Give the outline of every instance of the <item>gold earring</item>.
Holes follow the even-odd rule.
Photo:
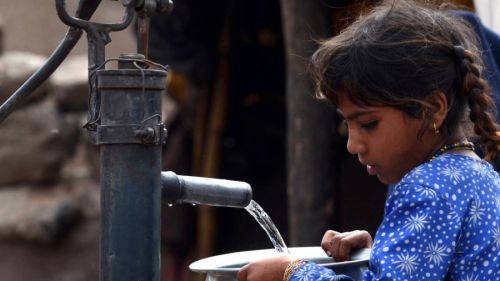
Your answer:
[[[437,123],[433,122],[433,126],[435,134],[439,134],[440,133],[439,129],[436,124]]]

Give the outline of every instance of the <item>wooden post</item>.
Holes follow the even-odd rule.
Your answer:
[[[319,245],[323,234],[329,224],[333,208],[334,171],[333,166],[335,149],[334,140],[336,124],[336,116],[333,109],[325,103],[316,100],[312,97],[313,91],[313,84],[307,72],[307,66],[308,60],[317,47],[315,40],[325,38],[329,36],[328,28],[331,22],[331,11],[325,1],[281,0],[287,69],[287,78],[286,91],[288,116],[287,134],[288,150],[287,154],[289,215],[289,245],[294,246]]]

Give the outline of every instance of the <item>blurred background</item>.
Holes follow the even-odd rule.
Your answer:
[[[175,0],[173,14],[152,17],[150,33],[150,59],[169,67],[163,117],[170,133],[163,150],[163,170],[172,170],[178,174],[232,179],[251,183],[254,200],[262,206],[274,221],[289,246],[319,246],[324,230],[331,229],[342,231],[365,229],[374,234],[382,216],[387,187],[368,175],[355,157],[345,151],[346,133],[330,106],[312,99],[312,84],[307,75],[307,60],[316,47],[316,40],[334,35],[378,1],[221,0],[217,1]],[[18,281],[72,281],[99,280],[99,169],[98,148],[90,144],[82,127],[87,117],[87,41],[83,35],[81,40],[59,69],[21,106],[0,127],[0,272],[1,280]],[[203,277],[188,272],[188,265],[195,260],[217,254],[273,247],[264,232],[248,213],[241,209],[181,205],[162,208],[162,280],[198,280]],[[53,1],[41,0],[0,1],[0,98],[2,102],[42,65],[68,29],[57,17]],[[108,58],[137,51],[134,30],[132,26],[126,30],[111,34],[112,41],[106,48]],[[478,12],[486,25],[497,29],[499,22],[493,11],[500,8],[498,1],[452,1],[463,9]],[[120,1],[103,1],[92,20],[100,22],[118,22],[123,12]],[[74,11],[78,1],[67,0],[68,11]]]
[[[53,75],[21,106],[0,126],[0,162],[3,168],[0,172],[0,252],[0,280],[98,280],[99,266],[99,210],[98,149],[89,143],[82,127],[87,117],[87,44],[85,34],[65,61]],[[35,71],[41,66],[63,38],[68,28],[57,17],[54,1],[41,0],[13,1],[1,0],[0,8],[0,101],[4,101]],[[113,34],[113,42],[107,46],[108,56],[135,51],[135,39],[131,29]],[[114,22],[121,19],[123,11],[118,2],[104,1],[95,16],[96,21]],[[74,14],[78,1],[67,1],[67,10]]]

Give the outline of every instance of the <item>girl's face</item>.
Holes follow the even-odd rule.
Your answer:
[[[341,97],[338,106],[338,110],[345,120],[348,128],[348,139],[347,148],[350,154],[357,154],[360,162],[365,165],[369,174],[377,176],[381,182],[386,184],[398,182],[404,175],[417,166],[426,161],[434,147],[429,144],[433,143],[434,132],[427,130],[421,138],[417,137],[418,133],[421,128],[423,121],[409,117],[403,111],[390,107],[361,107],[353,103],[347,97]]]

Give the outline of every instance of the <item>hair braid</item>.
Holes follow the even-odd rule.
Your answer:
[[[474,124],[474,131],[479,137],[479,141],[485,154],[484,159],[488,161],[495,161],[500,155],[500,135],[498,132],[499,129],[492,112],[495,106],[493,100],[488,93],[490,90],[486,81],[481,78],[481,70],[480,65],[476,63],[479,59],[473,52],[464,49],[460,46],[454,46],[455,53],[461,60],[461,69],[464,74],[463,79],[463,87],[462,94],[467,96],[470,109],[470,119]]]

